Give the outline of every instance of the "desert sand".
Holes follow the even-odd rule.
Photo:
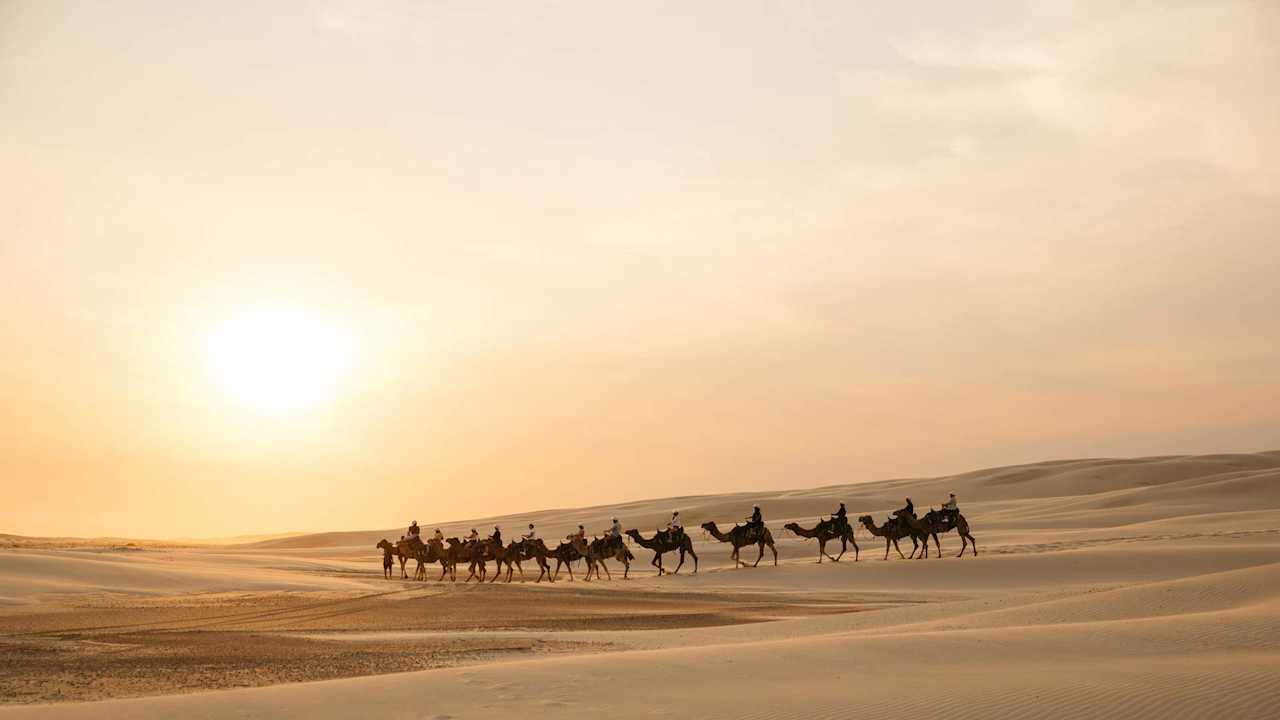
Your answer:
[[[305,535],[234,545],[0,538],[0,718],[574,718],[583,717],[830,718],[918,714],[949,718],[1272,718],[1280,714],[1280,452],[1252,454],[1059,461],[977,471],[960,475],[764,493],[676,498],[440,524],[449,536],[499,523],[510,537],[532,519],[547,539],[565,535],[580,522],[599,532],[612,514],[647,533],[679,507],[695,539],[700,571],[659,578],[640,546],[628,581],[612,563],[613,581],[531,582],[492,585],[384,580],[376,540],[399,537],[400,530]],[[860,529],[860,558],[817,564],[817,546],[782,529],[789,520],[808,526],[844,501],[854,517],[868,512],[880,521],[909,494],[921,510],[937,504],[955,490],[979,544],[979,556],[956,559],[961,543],[954,533],[942,537],[943,557],[903,561]],[[753,502],[762,504],[782,558],[775,568],[768,553],[758,568],[733,569],[728,547],[705,537],[696,525],[712,518],[723,525],[745,516]],[[432,508],[404,511],[422,518]]]

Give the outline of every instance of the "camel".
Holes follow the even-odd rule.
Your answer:
[[[412,554],[412,550],[407,540],[402,538],[394,544],[395,550],[393,555],[399,559],[400,568],[402,573],[402,579],[409,579],[404,567]]]
[[[763,555],[766,544],[773,553],[775,567],[778,563],[778,555],[771,532],[765,527],[761,528],[761,532],[753,532],[744,526],[735,525],[727,534],[720,531],[713,520],[700,526],[705,529],[718,541],[731,543],[733,548],[731,558],[735,563],[735,567],[742,566],[757,567]],[[758,545],[760,554],[754,564],[750,565],[740,559],[739,554],[740,548],[750,545]]]
[[[898,540],[905,537],[911,537],[913,544],[912,558],[918,550],[919,540],[922,536],[910,527],[892,520],[888,521],[881,527],[877,527],[870,515],[863,515],[857,519],[863,524],[872,535],[885,538],[886,543],[885,560],[888,559],[889,548],[890,542],[903,560],[908,558],[903,556],[898,545]]]
[[[408,539],[399,541],[396,546],[397,551],[401,558],[402,579],[407,577],[404,572],[405,561],[409,559],[415,559],[417,563],[414,580],[426,580],[425,565],[439,561],[442,567],[442,572],[439,579],[442,580],[448,568],[447,556],[441,543],[434,540],[424,544],[419,537],[414,536]]]
[[[695,564],[693,573],[697,574],[698,558],[692,547],[692,541],[687,533],[681,533],[679,541],[673,539],[670,531],[657,531],[653,537],[647,539],[642,536],[637,529],[631,529],[625,533],[641,546],[655,552],[655,556],[651,564],[658,568],[660,576],[666,573],[662,563],[662,554],[673,551],[679,551],[679,562],[677,568],[671,574],[676,574],[684,563],[686,553],[692,556]]]
[[[517,543],[518,547],[519,559],[525,560],[534,559],[540,569],[540,574],[536,582],[540,582],[545,575],[550,582],[554,582],[548,560],[551,553],[541,538],[533,540],[523,539]]]
[[[417,559],[421,548],[420,540],[416,545],[412,540],[403,538],[395,544],[396,552],[398,556],[403,579],[409,579],[404,567],[409,559]],[[415,580],[423,571],[423,563],[419,559],[418,568],[415,572]]]
[[[576,538],[572,541],[577,550],[587,561],[588,568],[585,580],[589,581],[593,573],[598,577],[600,569],[604,569],[607,579],[611,580],[611,574],[605,563],[605,559],[614,559],[624,563],[624,579],[628,579],[630,561],[634,556],[625,546],[620,538],[595,538],[588,545],[583,538]]]
[[[450,537],[443,544],[432,539],[431,544],[437,546],[437,551],[441,564],[446,569],[442,571],[441,580],[448,573],[452,582],[456,582],[456,568],[459,563],[468,563],[472,575],[466,579],[468,580],[475,576],[475,570],[478,564],[481,572],[480,576],[481,582],[487,574],[486,561],[486,554],[483,548],[476,548],[471,542],[461,540],[456,537]]]
[[[555,550],[550,553],[555,557],[557,562],[554,574],[552,576],[552,581],[557,576],[562,565],[567,566],[570,576],[570,581],[574,580],[572,567],[572,563],[583,558],[572,536],[560,543]]]
[[[966,549],[972,544],[972,555],[977,556],[976,541],[970,533],[967,521],[958,511],[954,515],[954,521],[939,510],[930,509],[921,520],[922,524],[929,528],[929,533],[933,536],[937,553],[937,557],[941,558],[941,551],[938,542],[938,535],[956,530],[962,539],[962,549],[956,557],[962,557]]]
[[[921,537],[923,545],[923,552],[917,559],[928,559],[928,540],[931,536],[937,549],[936,557],[941,558],[941,553],[938,535],[935,527],[937,518],[931,518],[927,515],[921,519],[898,510],[894,514],[896,524],[907,527],[916,536]]]
[[[496,543],[490,538],[486,538],[474,543],[469,543],[458,546],[465,549],[461,553],[459,559],[469,561],[469,576],[464,580],[464,584],[474,578],[482,584],[487,576],[486,562],[490,560],[498,560],[499,573],[502,566],[501,553],[504,549],[499,545],[495,548]],[[479,575],[475,572],[479,566]]]
[[[383,558],[384,578],[391,579],[394,563],[393,558],[397,553],[397,548],[384,538],[375,546],[383,551]]]
[[[819,547],[818,563],[821,564],[823,555],[834,562],[839,562],[840,558],[847,552],[848,546],[851,543],[855,552],[855,563],[858,559],[860,550],[857,544],[852,527],[845,523],[837,529],[835,521],[829,520],[822,520],[813,529],[807,529],[794,522],[787,523],[784,527],[800,537],[817,539]],[[828,541],[839,539],[842,547],[840,554],[832,558],[824,549]]]
[[[515,570],[519,570],[523,583],[524,573],[521,564],[522,560],[534,559],[540,567],[540,575],[536,582],[540,582],[544,575],[550,577],[550,569],[546,559],[548,552],[544,542],[540,539],[535,540],[521,539],[510,543],[506,548],[498,548],[494,554],[499,567],[491,583],[496,581],[501,573],[501,566],[505,563],[507,567],[507,583],[511,582]]]

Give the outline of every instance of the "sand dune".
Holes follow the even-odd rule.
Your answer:
[[[1254,454],[1056,461],[931,478],[764,493],[692,497],[628,503],[615,509],[629,526],[654,527],[677,506],[693,525],[707,519],[730,523],[759,501],[779,542],[780,567],[730,568],[727,546],[696,536],[701,572],[658,579],[639,547],[631,581],[476,586],[382,580],[373,543],[398,529],[287,537],[228,548],[149,547],[127,552],[0,550],[0,697],[0,718],[306,717],[311,718],[628,717],[825,718],[929,712],[952,718],[1275,718],[1280,697],[1280,452]],[[787,520],[812,521],[843,499],[853,513],[883,516],[909,494],[923,507],[952,491],[958,492],[981,548],[979,557],[952,558],[960,545],[954,534],[943,537],[943,559],[883,561],[884,543],[859,533],[860,561],[817,565],[815,546],[781,529]],[[532,517],[548,537],[567,532],[581,521],[600,528],[615,508],[548,510],[524,516],[440,523],[451,534],[474,525],[517,525]]]

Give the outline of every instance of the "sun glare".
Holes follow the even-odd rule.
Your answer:
[[[207,357],[210,374],[223,392],[238,405],[267,415],[284,416],[311,410],[333,398],[341,381],[350,369],[354,348],[353,338],[345,328],[319,314],[295,306],[272,306],[244,311],[229,318],[213,329],[207,340]]]

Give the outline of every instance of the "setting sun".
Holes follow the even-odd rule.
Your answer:
[[[209,372],[221,391],[238,405],[263,414],[281,416],[309,410],[333,398],[341,381],[350,368],[355,347],[350,332],[337,323],[304,308],[292,306],[269,306],[241,311],[215,327],[207,338],[206,351]]]

